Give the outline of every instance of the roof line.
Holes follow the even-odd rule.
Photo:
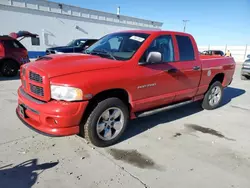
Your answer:
[[[37,1],[42,1],[54,3],[68,6],[76,8],[84,9],[87,10],[101,13],[108,14],[115,16],[116,16],[118,15],[113,13],[107,12],[106,12],[98,10],[91,9],[85,8],[79,6],[71,5],[63,3],[54,2],[53,0],[52,1],[46,0],[39,0]],[[130,16],[122,15],[121,14],[118,16],[123,17],[125,17],[134,19],[143,21],[147,21],[156,23],[162,26],[163,24],[163,22],[152,20],[144,19]]]

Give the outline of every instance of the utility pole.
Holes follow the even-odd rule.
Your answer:
[[[188,21],[191,21],[189,20],[183,20],[184,26],[184,33],[186,30],[186,25]]]

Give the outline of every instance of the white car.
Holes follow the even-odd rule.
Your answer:
[[[241,74],[241,78],[242,80],[246,80],[250,79],[250,53],[247,57],[247,61],[246,59],[245,62],[243,64]]]

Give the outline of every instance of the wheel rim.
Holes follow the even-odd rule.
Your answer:
[[[104,111],[99,118],[97,122],[96,128],[97,134],[99,138],[106,141],[114,139],[120,133],[124,126],[124,117],[123,113],[119,108],[113,107]]]
[[[3,68],[3,72],[7,75],[12,75],[15,71],[15,67],[10,65],[11,64],[5,64]]]
[[[221,98],[221,94],[222,92],[220,87],[218,86],[214,86],[216,87],[212,88],[211,93],[209,96],[209,102],[210,106],[214,106],[218,104],[219,103]]]

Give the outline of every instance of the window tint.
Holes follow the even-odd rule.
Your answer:
[[[5,40],[4,43],[5,48],[24,48],[24,47],[20,42],[13,40]]]
[[[156,38],[151,44],[142,57],[140,61],[142,62],[146,62],[146,59],[149,53],[152,52],[160,52],[162,55],[162,62],[173,62],[174,60],[174,47],[172,41],[172,37],[168,35],[164,35]]]
[[[145,40],[146,40],[149,35],[144,33],[140,33],[136,32],[137,33],[126,32],[122,32],[120,33],[115,33],[107,35],[102,38],[96,42],[85,51],[84,53],[96,55],[98,55],[102,57],[119,60],[127,60],[133,57],[133,56],[141,46]]]
[[[176,37],[179,49],[180,59],[180,61],[187,61],[196,59],[194,57],[194,51],[192,43],[190,38],[186,36],[179,36],[177,35]]]
[[[31,40],[32,45],[39,46],[40,46],[40,38],[36,37],[32,37]]]
[[[97,41],[95,40],[88,40],[83,44],[86,46],[90,46]]]
[[[109,40],[109,43],[112,51],[113,50],[118,51],[122,40],[122,38],[116,37],[112,38]]]

